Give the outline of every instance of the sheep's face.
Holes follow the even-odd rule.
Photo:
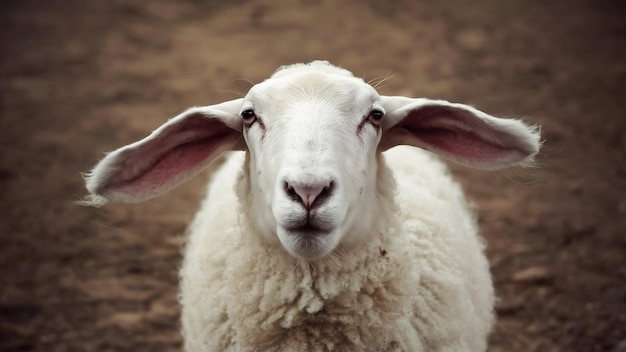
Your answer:
[[[252,223],[271,241],[278,240],[286,251],[295,256],[307,259],[319,258],[333,251],[338,245],[349,242],[367,231],[371,225],[376,183],[376,150],[381,138],[380,120],[384,114],[379,95],[373,88],[356,77],[316,72],[309,72],[270,79],[252,88],[243,101],[241,116],[244,124],[243,134],[249,150],[250,195]]]

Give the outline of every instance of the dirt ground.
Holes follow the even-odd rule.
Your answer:
[[[498,296],[498,322],[491,339],[491,351],[626,351],[626,108],[626,7],[621,0],[540,1],[536,0],[401,0],[243,1],[159,0],[61,1],[3,1],[0,12],[0,351],[181,351],[176,290],[184,229],[198,203],[207,172],[165,196],[141,204],[86,208],[72,204],[85,194],[79,172],[88,170],[106,152],[140,138],[188,106],[209,104],[231,99],[272,73],[278,65],[321,58],[345,67],[368,80],[391,76],[379,90],[384,94],[433,97],[468,103],[496,115],[520,117],[542,125],[546,142],[537,168],[489,173],[453,166],[454,172],[480,210],[480,223],[486,238]]]

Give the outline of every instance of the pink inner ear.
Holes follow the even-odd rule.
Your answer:
[[[115,189],[139,197],[163,192],[172,188],[197,173],[222,151],[236,142],[240,137],[240,133],[230,128],[219,121],[199,114],[192,114],[157,131],[151,136],[122,152],[120,156],[120,172],[103,185],[104,188]]]
[[[488,160],[499,159],[511,152],[511,149],[494,144],[478,137],[472,133],[461,133],[451,130],[435,128],[424,128],[410,132],[424,142],[427,146],[431,146],[436,150],[441,151],[454,157],[472,160]]]
[[[437,152],[445,157],[465,164],[476,165],[509,159],[513,154],[518,155],[519,151],[517,144],[510,134],[503,130],[486,122],[485,120],[469,111],[460,108],[438,105],[422,106],[412,112],[393,128],[397,130],[405,130],[401,139],[410,139],[415,138],[423,143],[419,146]]]

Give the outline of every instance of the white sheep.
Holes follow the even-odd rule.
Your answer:
[[[225,151],[236,150],[212,177],[205,200],[191,225],[181,272],[182,327],[186,351],[484,351],[493,320],[493,288],[483,244],[460,186],[451,178],[445,165],[430,152],[472,167],[492,169],[530,162],[540,147],[539,131],[519,121],[495,118],[466,105],[437,100],[384,96],[348,71],[320,61],[283,67],[267,80],[252,87],[245,97],[206,107],[194,107],[173,118],[144,139],[109,153],[86,177],[90,197],[86,201],[97,206],[110,201],[136,202],[162,194],[196,174]]]

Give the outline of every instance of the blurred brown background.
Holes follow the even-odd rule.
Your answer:
[[[0,6],[0,341],[1,351],[180,351],[176,289],[182,234],[198,203],[206,173],[165,196],[138,205],[112,205],[97,210],[72,204],[84,195],[81,176],[106,152],[140,138],[188,106],[210,104],[233,98],[272,73],[280,65],[319,58],[329,60],[368,80],[392,76],[378,89],[383,94],[433,97],[468,103],[496,115],[520,117],[542,124],[546,143],[537,169],[486,173],[453,166],[454,171],[480,209],[480,222],[486,239],[498,295],[498,323],[492,336],[490,351],[626,351],[626,127],[624,103],[626,96],[626,6],[619,0],[540,1],[536,0],[420,0],[224,1],[176,0],[4,1]]]

